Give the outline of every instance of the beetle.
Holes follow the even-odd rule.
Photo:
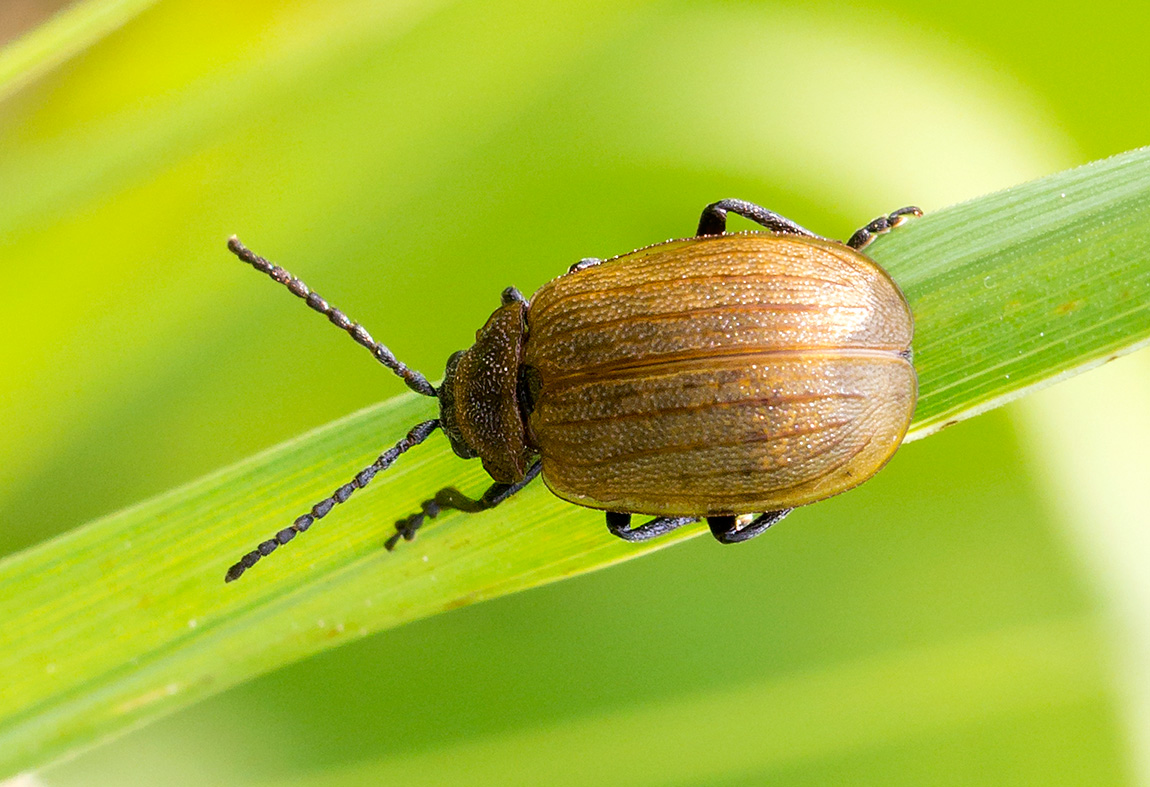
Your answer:
[[[828,240],[757,204],[728,198],[705,207],[693,238],[666,241],[606,260],[584,258],[528,299],[510,286],[469,349],[451,355],[440,387],[397,360],[387,347],[291,274],[249,250],[234,236],[227,245],[237,257],[282,284],[362,345],[417,393],[439,399],[440,417],[420,423],[349,482],[231,566],[225,580],[234,581],[263,557],[308,529],[406,452],[442,428],[459,458],[479,458],[494,483],[477,500],[448,487],[423,503],[419,512],[400,520],[385,546],[389,551],[445,509],[476,512],[493,508],[541,475],[552,493],[575,504],[605,511],[609,532],[630,542],[645,541],[704,518],[718,542],[738,544],[760,534],[798,507],[838,494],[869,479],[891,458],[905,435],[914,411],[918,384],[910,352],[914,321],[906,299],[889,275],[861,252],[873,239],[923,212],[915,207],[902,208],[869,223],[844,243]],[[727,233],[728,213],[748,218],[767,231]],[[655,517],[636,527],[630,522],[635,514]]]

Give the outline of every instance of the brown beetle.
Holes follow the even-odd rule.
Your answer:
[[[922,212],[911,206],[879,218],[854,234],[845,245],[818,236],[771,211],[741,200],[722,200],[704,209],[695,238],[664,242],[607,260],[585,259],[535,293],[530,301],[510,287],[470,349],[451,355],[439,389],[400,362],[363,329],[283,269],[252,253],[233,236],[228,246],[238,257],[281,283],[345,331],[420,394],[440,398],[440,417],[420,424],[353,479],[228,569],[229,582],[322,517],[440,427],[460,458],[479,458],[495,483],[477,500],[448,487],[423,504],[421,512],[399,521],[386,547],[412,539],[424,520],[446,509],[475,512],[496,506],[541,474],[553,494],[579,505],[604,510],[610,532],[629,541],[644,541],[705,517],[719,542],[736,543],[755,537],[796,508],[844,491],[866,481],[890,459],[906,433],[915,407],[918,384],[909,353],[914,323],[905,297],[887,274],[859,251],[874,238]],[[757,222],[770,232],[725,233],[728,211]],[[631,514],[654,515],[654,519],[632,528]]]

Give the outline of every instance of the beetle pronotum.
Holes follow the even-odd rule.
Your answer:
[[[472,348],[451,355],[438,389],[294,276],[230,239],[230,251],[279,282],[367,349],[417,393],[440,399],[440,417],[420,423],[367,468],[227,570],[226,581],[236,580],[256,562],[309,527],[437,429],[443,429],[458,457],[479,458],[495,483],[477,500],[448,487],[423,503],[421,512],[399,520],[385,547],[390,550],[446,508],[473,513],[495,507],[540,475],[554,494],[576,504],[605,511],[609,532],[628,541],[644,541],[704,517],[720,543],[739,543],[760,534],[796,508],[862,484],[886,463],[902,441],[914,411],[918,386],[910,352],[914,321],[903,294],[883,270],[860,252],[872,239],[922,212],[911,206],[876,219],[843,243],[822,238],[773,212],[742,200],[724,200],[705,207],[694,238],[667,241],[607,260],[583,259],[528,299],[512,286],[503,291],[502,304],[478,332]],[[726,233],[728,212],[753,220],[769,231]],[[632,514],[653,515],[649,522],[631,527]]]

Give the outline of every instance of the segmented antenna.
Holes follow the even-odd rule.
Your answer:
[[[309,529],[315,521],[327,515],[335,505],[346,501],[356,489],[364,488],[379,472],[387,469],[401,454],[421,443],[441,425],[437,418],[415,425],[406,437],[378,457],[376,461],[361,471],[349,482],[341,486],[330,496],[314,505],[310,512],[297,518],[291,526],[280,531],[274,537],[263,542],[254,550],[245,555],[241,560],[229,568],[225,577],[225,582],[231,582],[239,578],[248,569],[255,565],[261,558],[271,554],[279,546],[292,540],[296,535]]]
[[[365,328],[347,317],[344,313],[328,304],[319,294],[313,291],[303,282],[281,267],[254,253],[241,243],[237,237],[233,236],[228,240],[228,247],[238,258],[286,286],[288,290],[305,301],[310,308],[328,317],[331,323],[345,331],[359,344],[368,349],[376,359],[402,379],[414,391],[426,396],[437,397],[437,391],[420,372],[411,369],[397,359],[386,346],[375,341]]]

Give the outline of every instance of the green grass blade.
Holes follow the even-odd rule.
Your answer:
[[[57,14],[51,19],[0,51],[0,102],[6,98],[81,52],[105,36],[124,25],[154,4],[156,0],[88,0],[76,3]]]
[[[876,242],[873,254],[901,285],[912,304],[918,329],[913,348],[921,387],[912,437],[922,436],[1144,345],[1150,331],[1150,149],[1139,149],[942,210]]]
[[[396,518],[412,512],[428,493],[450,483],[472,492],[485,487],[481,468],[455,459],[441,435],[409,453],[348,505],[230,586],[221,581],[228,565],[347,479],[418,421],[434,415],[434,402],[408,395],[382,403],[191,484],[0,562],[0,593],[6,610],[0,633],[0,775],[33,767],[315,652],[414,619],[626,560],[697,534],[698,526],[649,545],[628,545],[608,536],[598,515],[556,500],[539,484],[492,512],[473,516],[447,515],[391,554],[381,548]],[[1140,150],[937,212],[877,241],[871,251],[905,288],[917,316],[916,348],[922,395],[913,435],[922,435],[1147,341],[1150,326],[1150,151]]]

